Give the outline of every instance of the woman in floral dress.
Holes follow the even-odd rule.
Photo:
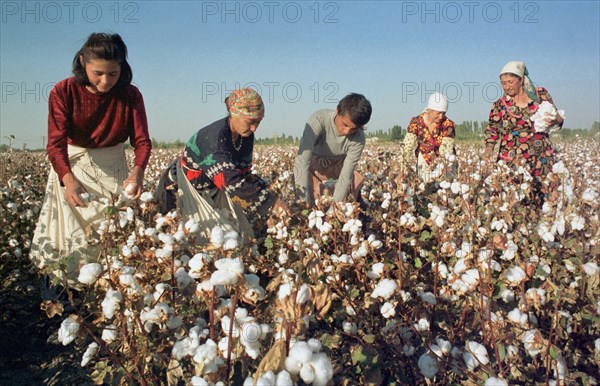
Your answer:
[[[485,131],[485,158],[491,160],[502,160],[510,167],[516,170],[520,166],[526,166],[533,179],[534,183],[533,190],[537,197],[542,198],[548,193],[548,189],[542,187],[542,182],[550,171],[555,160],[555,151],[549,139],[549,130],[541,131],[535,129],[532,117],[544,101],[549,102],[555,108],[554,103],[547,90],[541,87],[535,87],[529,78],[527,68],[523,62],[510,61],[501,70],[500,77],[501,85],[505,94],[493,104],[489,117],[489,124]],[[546,127],[554,127],[561,128],[563,124],[563,119],[560,114],[556,114],[544,121]]]
[[[455,123],[446,116],[448,102],[445,96],[439,93],[434,93],[429,97],[427,108],[418,116],[412,118],[407,129],[407,133],[403,141],[403,154],[404,164],[408,167],[415,167],[418,174],[422,181],[429,182],[436,180],[444,174],[446,178],[451,180],[456,175],[456,165],[454,161],[446,165],[437,161],[442,160],[446,161],[447,157],[455,154],[454,144],[455,130]]]

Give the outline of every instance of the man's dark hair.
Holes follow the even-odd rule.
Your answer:
[[[362,94],[352,93],[340,100],[337,106],[337,111],[339,115],[348,115],[351,120],[357,127],[362,129],[368,122],[370,120],[372,109],[370,102]]]

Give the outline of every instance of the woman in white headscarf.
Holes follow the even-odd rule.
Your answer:
[[[456,174],[456,163],[453,161],[446,163],[455,153],[454,143],[455,133],[455,123],[446,116],[448,108],[448,102],[446,97],[440,93],[434,93],[429,97],[427,108],[418,116],[412,118],[407,128],[407,133],[403,141],[403,155],[404,163],[407,168],[415,167],[420,179],[425,182],[429,182],[439,179],[443,175],[445,179],[453,179]]]
[[[486,148],[484,155],[489,160],[502,160],[515,170],[520,166],[526,166],[534,179],[534,192],[538,198],[542,198],[548,193],[547,188],[543,188],[541,183],[550,171],[555,160],[554,155],[555,151],[549,139],[549,133],[553,128],[560,129],[563,124],[563,118],[557,110],[551,97],[546,89],[534,86],[529,77],[528,70],[523,62],[509,61],[500,72],[500,82],[505,94],[493,104],[489,117],[489,123],[484,135]],[[538,115],[538,110],[550,111],[543,117],[533,122]]]

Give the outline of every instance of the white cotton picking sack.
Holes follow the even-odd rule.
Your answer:
[[[557,124],[549,127],[545,120],[554,121],[559,114],[564,120],[565,114],[564,110],[557,110],[554,105],[547,101],[543,101],[539,106],[535,114],[529,118],[534,122],[534,127],[536,132],[545,132],[550,133],[559,130],[560,128]]]

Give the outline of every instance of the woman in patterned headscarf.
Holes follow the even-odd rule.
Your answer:
[[[554,149],[549,139],[549,130],[542,131],[535,129],[532,117],[544,101],[554,106],[554,102],[546,89],[533,86],[524,62],[511,61],[504,66],[500,73],[501,85],[505,94],[493,104],[489,117],[489,124],[485,131],[485,158],[489,160],[502,160],[515,170],[521,165],[528,167],[530,173],[534,179],[533,191],[537,198],[541,198],[548,193],[547,188],[542,188],[542,182],[551,170],[554,162]],[[560,114],[555,114],[552,118],[545,119],[545,126],[562,128],[563,120]]]
[[[207,235],[215,225],[235,230],[242,234],[243,238],[250,239],[254,236],[246,216],[252,215],[252,218],[264,217],[276,201],[276,196],[267,189],[268,185],[264,180],[251,172],[254,141],[254,134],[264,116],[264,104],[259,94],[250,87],[233,91],[224,101],[229,115],[201,129],[190,138],[182,154],[168,167],[159,183],[157,194],[163,214],[179,205],[183,217],[192,217],[203,225]],[[222,212],[214,209],[228,209],[229,215],[224,216]]]
[[[439,178],[444,174],[446,178],[451,180],[456,175],[456,163],[452,162],[447,165],[437,162],[439,158],[455,154],[454,144],[455,130],[455,123],[446,116],[448,105],[447,97],[439,93],[434,93],[429,97],[427,108],[418,116],[412,118],[407,128],[407,133],[403,141],[403,160],[407,168],[415,168],[420,179],[425,182],[430,182]]]

